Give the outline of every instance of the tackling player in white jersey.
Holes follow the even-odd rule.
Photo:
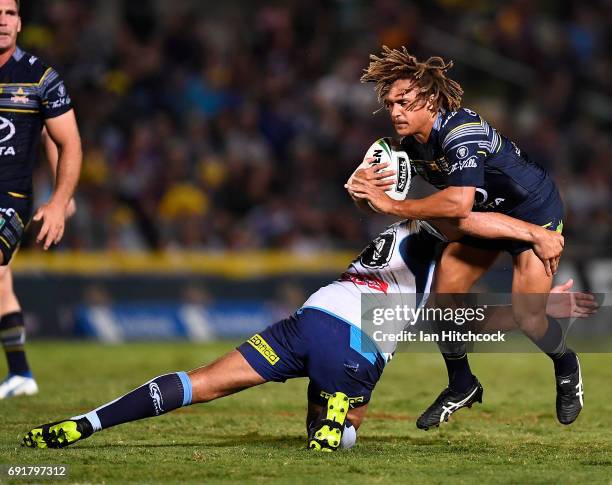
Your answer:
[[[404,221],[391,226],[371,242],[339,279],[315,292],[294,315],[267,328],[213,363],[188,372],[178,372],[158,376],[125,395],[85,414],[34,428],[24,436],[23,445],[35,448],[62,448],[90,436],[97,431],[127,422],[163,414],[183,406],[211,401],[269,381],[282,382],[290,378],[309,377],[307,426],[309,449],[329,451],[355,445],[357,430],[364,419],[370,398],[388,360],[361,329],[361,299],[363,294],[382,295],[394,293],[411,294],[428,292],[435,265],[436,245],[444,238],[427,223]],[[529,224],[521,223],[507,232],[507,237],[516,237],[520,224],[525,228]],[[480,214],[494,224],[497,217],[508,218],[498,214]],[[550,232],[534,226],[545,238]]]

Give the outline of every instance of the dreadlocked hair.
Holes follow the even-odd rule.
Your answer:
[[[410,54],[405,47],[398,49],[392,49],[384,45],[380,57],[374,54],[370,54],[370,63],[361,78],[361,83],[376,82],[375,88],[379,102],[383,103],[393,83],[399,79],[408,79],[413,81],[413,87],[418,90],[418,95],[407,109],[413,109],[422,107],[429,103],[436,112],[441,108],[451,111],[455,111],[459,109],[463,92],[460,84],[446,76],[446,71],[454,65],[452,61],[446,62],[440,57],[431,57],[424,62],[419,62],[416,57]]]

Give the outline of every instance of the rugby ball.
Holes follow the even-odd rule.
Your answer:
[[[360,169],[368,168],[376,164],[390,163],[384,170],[392,170],[396,172],[391,179],[394,183],[393,187],[386,191],[386,194],[394,200],[403,200],[406,198],[410,185],[411,178],[410,161],[406,152],[400,150],[398,144],[391,137],[385,137],[374,142],[367,151],[362,162],[351,176],[349,180],[351,180],[355,172]],[[366,161],[373,158],[371,162]]]

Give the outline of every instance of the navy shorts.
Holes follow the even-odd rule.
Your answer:
[[[309,377],[308,397],[309,401],[325,406],[329,395],[337,391],[342,392],[349,396],[350,407],[358,407],[369,402],[371,394],[383,371],[385,362],[381,354],[377,352],[363,352],[363,349],[375,350],[362,344],[360,338],[367,338],[359,329],[332,315],[320,310],[309,308],[303,308],[290,317],[273,324],[260,333],[255,335],[237,348],[255,371],[268,381],[283,382],[288,379],[300,377]]]
[[[23,235],[31,216],[32,206],[31,199],[25,195],[17,194],[0,193],[0,250],[3,256],[1,265],[7,266],[21,243]]]
[[[530,200],[509,212],[508,216],[561,233],[563,228],[564,206],[557,189],[551,180],[551,186],[544,197],[539,197],[534,200]],[[487,250],[506,251],[514,256],[533,248],[530,243],[520,241],[496,239],[497,240],[485,239],[470,236],[466,236],[457,241],[469,246]]]

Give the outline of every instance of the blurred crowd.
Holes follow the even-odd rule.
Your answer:
[[[337,0],[241,1],[26,0],[22,2],[23,27],[19,45],[53,65],[64,77],[76,109],[84,146],[84,169],[77,197],[78,209],[62,247],[76,249],[239,249],[284,248],[302,251],[361,246],[380,221],[358,214],[342,186],[373,140],[394,134],[385,112],[373,114],[378,108],[372,86],[358,83],[369,53],[379,51],[382,44],[407,47],[419,56],[439,55],[456,61],[451,73],[465,89],[464,105],[477,110],[551,172],[563,191],[568,212],[565,227],[568,243],[596,255],[611,253],[612,219],[612,144],[609,134],[612,123],[612,2],[608,0],[585,2],[568,0],[488,2],[484,0],[378,1]],[[48,197],[52,182],[42,162],[34,180],[38,202]],[[458,46],[471,55],[461,56]]]

